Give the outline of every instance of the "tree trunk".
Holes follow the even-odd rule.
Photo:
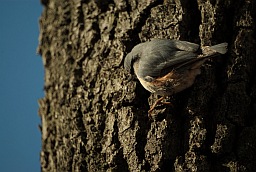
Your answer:
[[[255,0],[239,1],[222,0],[113,0],[41,0],[45,7],[40,20],[40,33],[38,53],[42,55],[45,69],[45,97],[39,101],[40,107],[39,111],[42,121],[42,136],[41,169],[46,172],[53,171],[59,172],[70,171],[129,171],[133,172],[140,171],[256,171],[256,123],[255,119],[256,111],[256,58],[255,25],[256,12]],[[207,62],[202,68],[202,73],[197,77],[193,86],[186,90],[169,98],[174,107],[163,105],[156,108],[153,119],[148,118],[147,110],[157,97],[148,93],[137,80],[129,81],[130,76],[123,68],[123,62],[125,55],[137,44],[153,38],[163,38],[184,40],[204,45],[211,45],[224,42],[229,42],[229,50],[227,54]]]

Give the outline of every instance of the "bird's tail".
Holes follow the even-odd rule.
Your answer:
[[[228,43],[225,42],[225,43],[218,44],[213,46],[208,46],[202,47],[203,54],[205,55],[209,55],[218,53],[220,54],[224,54],[226,53],[228,49],[227,50]]]
[[[213,46],[209,47],[210,49],[215,51],[216,52],[220,53],[221,54],[225,54],[226,53],[228,49],[227,50],[228,43],[225,42],[225,43],[218,44]]]
[[[186,68],[195,69],[200,67],[207,59],[212,57],[217,56],[220,54],[224,54],[229,50],[227,49],[228,43],[223,43],[212,46],[203,46],[202,49],[202,54],[197,57],[198,58],[192,59],[184,63],[180,64],[177,68],[177,69],[181,68],[185,69]],[[192,64],[192,68],[191,66]]]

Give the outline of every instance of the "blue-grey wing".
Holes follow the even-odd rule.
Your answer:
[[[195,52],[199,49],[199,45],[192,43],[184,41],[172,40],[166,40],[159,39],[144,43],[144,45],[139,47],[141,52],[138,73],[139,77],[143,78],[146,80],[150,80],[150,78],[153,78],[165,75],[166,74],[171,71],[174,67],[191,60],[197,58],[197,54]],[[138,52],[139,50],[134,49]]]

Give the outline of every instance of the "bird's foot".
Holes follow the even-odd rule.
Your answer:
[[[163,99],[165,99],[165,96],[162,97],[155,101],[155,102],[148,111],[148,114],[150,118],[153,111],[158,104],[162,104],[172,106],[173,108],[173,104],[170,102],[162,102]]]

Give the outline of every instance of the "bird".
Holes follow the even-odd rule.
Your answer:
[[[131,74],[135,74],[138,79],[143,87],[150,92],[161,96],[150,108],[148,111],[149,116],[153,111],[154,109],[159,103],[173,105],[169,102],[162,102],[166,97],[175,94],[184,90],[192,86],[195,80],[196,76],[200,74],[201,72],[200,68],[207,59],[224,54],[228,51],[228,43],[224,42],[213,46],[202,46],[200,53],[198,44],[185,41],[178,40],[164,39],[153,39],[153,40],[141,43],[135,46],[126,56],[124,60],[124,69]]]

